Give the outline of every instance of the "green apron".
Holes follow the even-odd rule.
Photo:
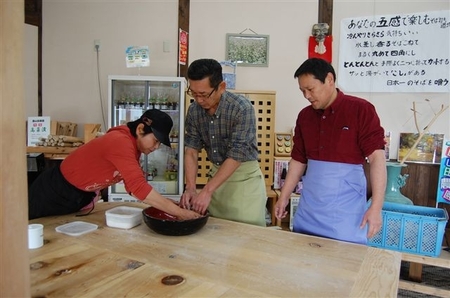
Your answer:
[[[208,210],[211,216],[261,226],[266,226],[265,215],[267,196],[264,178],[257,161],[242,162],[236,170],[213,194]],[[211,179],[217,173],[219,166],[213,165],[209,173]]]

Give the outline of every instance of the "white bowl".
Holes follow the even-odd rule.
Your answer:
[[[125,229],[129,229],[141,224],[142,220],[142,210],[144,209],[133,207],[124,206],[120,206],[108,210],[105,212],[107,225],[110,227]]]

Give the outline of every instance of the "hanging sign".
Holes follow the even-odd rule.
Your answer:
[[[448,138],[444,143],[441,159],[441,162],[439,174],[437,194],[436,207],[439,202],[450,204],[450,141]]]
[[[139,67],[146,67],[150,66],[149,51],[149,50],[148,46],[129,46],[126,50],[126,64],[128,68]]]
[[[179,64],[182,65],[186,65],[187,61],[188,53],[188,32],[181,29],[179,29]]]
[[[308,58],[320,58],[325,60],[330,63],[332,62],[332,36],[328,36],[323,37],[323,41],[318,42],[316,37],[312,36],[309,37],[308,56]]]

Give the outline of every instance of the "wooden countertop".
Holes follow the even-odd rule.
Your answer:
[[[30,221],[30,223],[44,223],[44,246],[30,251],[31,289],[32,297],[145,297],[299,297],[396,297],[398,288],[401,253],[353,244],[250,225],[210,217],[204,228],[195,234],[186,236],[165,236],[154,233],[144,223],[129,230],[111,228],[106,225],[105,210],[121,205],[145,208],[147,205],[140,203],[106,203],[98,203],[90,216],[78,217],[72,215],[42,218]],[[93,232],[75,237],[55,232],[57,226],[74,221],[83,221],[96,224],[100,227]],[[161,283],[162,278],[171,275],[179,275],[185,279],[182,284],[168,286]]]

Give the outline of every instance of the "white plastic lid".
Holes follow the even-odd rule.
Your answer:
[[[66,234],[72,236],[79,236],[88,233],[97,229],[98,227],[97,225],[81,221],[76,221],[74,222],[69,223],[56,227],[55,229],[57,232]]]
[[[133,207],[125,206],[119,206],[108,210],[104,213],[108,216],[109,215],[125,218],[133,217],[137,215],[140,216],[142,213],[142,208]]]

